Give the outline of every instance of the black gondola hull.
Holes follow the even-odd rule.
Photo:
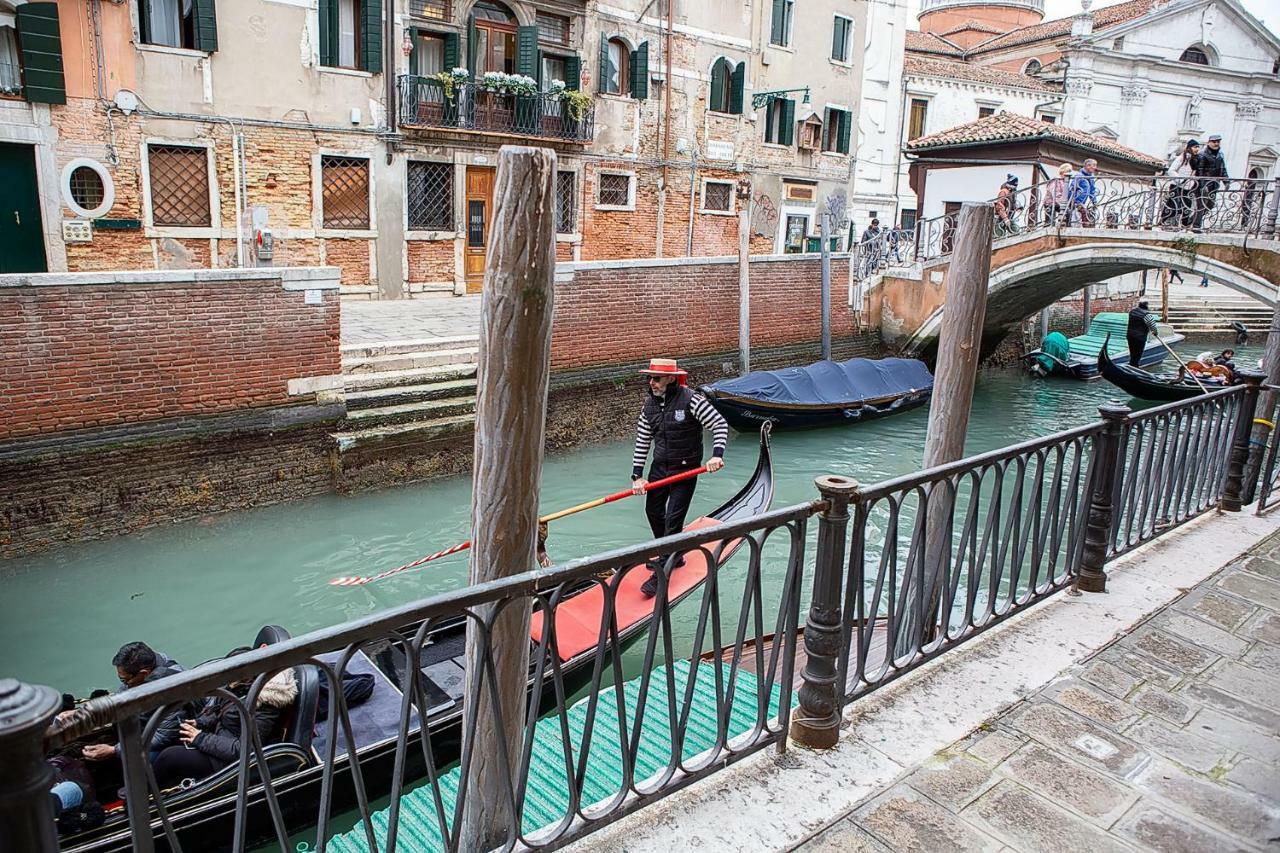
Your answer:
[[[1117,365],[1108,357],[1105,346],[1099,353],[1097,361],[1098,372],[1105,379],[1134,397],[1141,399],[1170,402],[1188,399],[1205,393],[1192,379],[1179,381],[1170,379],[1162,379],[1146,372],[1126,365]]]

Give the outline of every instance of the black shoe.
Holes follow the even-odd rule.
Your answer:
[[[658,576],[656,572],[651,574],[649,578],[642,584],[640,591],[643,597],[648,598],[652,598],[656,596],[658,581]]]
[[[674,561],[669,564],[669,569],[674,569],[679,568],[685,565],[685,558],[683,554],[679,554],[674,556]]]
[[[649,571],[654,572],[660,570],[663,566],[665,562],[665,558],[661,557],[653,557],[646,561],[645,566]]]

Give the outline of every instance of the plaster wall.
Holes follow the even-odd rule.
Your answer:
[[[861,107],[856,120],[856,159],[850,203],[851,219],[860,232],[875,215],[885,222],[898,222],[898,162],[903,110],[902,88],[904,43],[907,20],[906,4],[890,0],[872,0],[866,4],[867,28],[857,36],[863,50]]]
[[[1018,176],[1020,189],[1032,186],[1034,174],[1034,165],[1000,165],[932,169],[928,171],[925,187],[922,218],[929,218],[943,215],[946,202],[974,202],[989,201],[995,197],[1008,174]]]

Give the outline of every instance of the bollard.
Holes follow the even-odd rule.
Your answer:
[[[0,848],[28,853],[56,853],[59,847],[50,795],[54,775],[52,768],[45,760],[43,735],[61,704],[61,696],[50,687],[25,684],[11,678],[0,679],[0,767],[4,768],[0,780]]]
[[[1085,538],[1080,568],[1076,583],[1077,589],[1089,592],[1104,592],[1106,587],[1105,567],[1112,533],[1115,508],[1113,502],[1117,473],[1121,466],[1120,451],[1121,435],[1124,423],[1131,411],[1129,407],[1115,401],[1111,401],[1099,407],[1099,412],[1105,423],[1103,431],[1098,435],[1095,455],[1091,463],[1093,474],[1090,490]]]
[[[1250,448],[1250,440],[1263,374],[1243,368],[1236,371],[1236,377],[1244,382],[1245,388],[1237,415],[1224,486],[1219,508],[1228,512],[1239,512],[1244,504],[1247,494],[1252,495],[1253,485],[1245,482],[1245,474]]]
[[[849,516],[848,505],[858,492],[858,482],[849,478],[827,475],[816,479],[816,484],[827,506],[820,514],[814,576],[810,607],[804,630],[804,640],[807,659],[802,675],[802,685],[798,693],[799,705],[792,718],[790,737],[800,745],[817,749],[831,748],[837,742],[843,685],[836,686],[841,637],[842,589]]]

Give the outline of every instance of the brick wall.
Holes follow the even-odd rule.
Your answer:
[[[0,441],[94,427],[116,426],[169,418],[217,414],[301,402],[289,394],[289,380],[339,374],[339,308],[334,271],[309,269],[183,274],[0,276],[0,355],[6,404],[0,412]],[[284,284],[314,287],[321,304],[306,305],[304,290],[285,289]]]
[[[455,240],[409,240],[406,242],[408,263],[408,283],[453,283],[455,266]]]

